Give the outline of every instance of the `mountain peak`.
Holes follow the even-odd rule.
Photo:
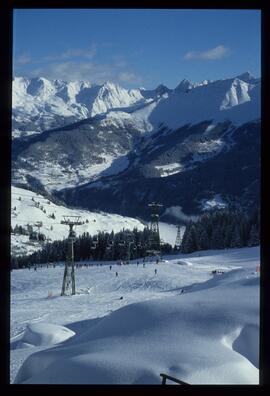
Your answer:
[[[252,74],[248,71],[246,72],[245,72],[235,77],[236,78],[237,78],[245,82],[250,82],[256,79],[254,78],[256,77],[252,76]]]
[[[193,88],[194,86],[191,81],[187,80],[188,79],[183,79],[177,86],[174,90],[174,91],[179,92],[184,92]]]
[[[107,81],[101,85],[102,88],[107,89],[116,89],[114,88],[119,87],[119,85],[111,81]]]
[[[171,90],[163,84],[160,84],[160,86],[159,84],[155,90],[156,94],[161,95],[166,94],[164,93],[169,93]]]

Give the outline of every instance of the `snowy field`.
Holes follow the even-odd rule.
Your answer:
[[[13,270],[11,274],[11,383],[45,383],[124,384],[161,384],[159,373],[164,372],[192,384],[258,384],[259,378],[258,362],[259,358],[259,276],[256,270],[259,260],[259,247],[251,248],[198,252],[192,254],[167,257],[161,262],[149,261],[143,266],[142,262],[119,266],[114,263],[109,263],[76,269],[76,295],[60,297],[63,272],[63,265],[52,268]],[[222,273],[211,274],[216,269]]]

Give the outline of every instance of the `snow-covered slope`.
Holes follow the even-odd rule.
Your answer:
[[[91,212],[86,210],[74,209],[59,205],[54,204],[50,199],[44,197],[40,194],[20,188],[12,187],[11,216],[11,225],[13,229],[17,226],[21,226],[27,230],[27,224],[32,225],[34,231],[38,231],[37,223],[42,221],[42,225],[39,229],[41,233],[45,234],[47,240],[61,240],[67,237],[68,230],[66,226],[61,224],[61,220],[63,220],[63,216],[81,216],[81,221],[85,221],[83,225],[77,227],[76,232],[79,236],[85,232],[89,232],[92,236],[100,231],[109,232],[120,232],[123,228],[130,229],[136,228],[141,231],[145,226],[145,224],[136,219],[115,214],[100,212]],[[30,254],[42,247],[40,243],[36,241],[29,241],[29,235],[22,235],[11,233],[11,254],[15,256],[25,254]],[[160,234],[162,239],[167,243],[174,245],[178,228],[174,225],[160,222]],[[183,234],[185,227],[181,227],[181,235]],[[50,217],[54,214],[54,218]]]
[[[73,296],[60,297],[60,290],[64,267],[33,270],[23,269],[11,272],[11,381],[16,383],[79,384],[161,384],[160,373],[164,372],[192,384],[259,384],[259,276],[255,269],[260,261],[259,247],[221,251],[208,251],[186,255],[173,256],[158,264],[149,261],[144,265],[113,266],[111,271],[107,265],[86,267],[76,270],[77,294]],[[212,269],[218,269],[224,273],[213,275]],[[52,339],[52,326],[58,339]],[[47,347],[55,342],[53,348]]]
[[[260,118],[260,82],[247,82],[243,81],[239,78],[231,78],[233,79],[220,80],[201,85],[193,86],[187,82],[178,86],[168,98],[161,100],[152,113],[150,117],[150,121],[153,125],[157,125],[162,122],[169,127],[174,129],[185,124],[195,124],[201,121],[210,120],[216,123],[228,120],[235,125],[240,125],[244,123],[255,119]],[[187,90],[183,89],[183,84],[187,89]]]
[[[260,109],[261,80],[253,78],[248,72],[233,78],[214,81],[205,80],[200,83],[194,83],[188,80],[182,80],[174,90],[171,90],[166,87],[161,85],[154,90],[141,90],[141,94],[148,100],[139,108],[121,109],[121,110],[111,107],[114,120],[118,119],[124,121],[127,117],[128,112],[130,122],[134,125],[138,124],[138,129],[145,132],[156,131],[161,124],[173,129],[180,127],[186,124],[196,124],[202,121],[211,120],[215,123],[230,121],[236,126],[257,119],[261,118]]]
[[[68,230],[66,226],[61,223],[63,216],[81,216],[81,220],[85,223],[76,229],[77,234],[80,235],[88,231],[90,235],[94,235],[99,231],[109,232],[113,231],[118,232],[124,229],[132,229],[136,226],[140,231],[145,227],[140,221],[133,218],[120,216],[120,215],[101,212],[99,213],[91,212],[86,210],[72,209],[60,205],[56,205],[47,198],[28,190],[16,187],[12,187],[11,218],[11,225],[14,229],[16,225],[21,226],[26,229],[28,224],[33,226],[34,231],[38,231],[36,224],[42,221],[42,225],[39,230],[50,240],[61,240],[67,237]],[[32,254],[30,253],[41,248],[40,243],[35,241],[29,241],[29,236],[25,235],[11,234],[11,251],[12,255]],[[54,214],[54,218],[50,217]]]

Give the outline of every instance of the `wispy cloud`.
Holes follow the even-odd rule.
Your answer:
[[[214,48],[204,51],[192,51],[188,52],[183,56],[184,60],[191,60],[195,59],[204,60],[217,60],[222,59],[230,55],[231,51],[230,49],[222,45],[219,45]]]
[[[109,63],[99,63],[96,57],[97,45],[92,43],[88,48],[70,48],[56,55],[50,54],[36,59],[32,58],[26,53],[15,58],[14,67],[16,75],[26,75],[29,77],[37,77],[42,76],[51,79],[59,79],[68,81],[83,80],[88,80],[95,83],[101,84],[107,81],[112,81],[116,83],[137,84],[141,84],[144,80],[131,69],[125,57],[120,54],[115,54]],[[25,63],[29,63],[26,69],[24,67]]]
[[[26,53],[23,53],[19,55],[15,60],[15,62],[21,65],[27,64],[32,62],[32,59],[30,55]]]
[[[143,79],[135,73],[127,69],[123,69],[118,63],[106,64],[102,64],[91,62],[83,62],[68,61],[64,62],[53,62],[48,65],[36,68],[31,71],[29,77],[34,77],[43,76],[50,79],[59,79],[69,81],[82,80],[86,80],[100,84],[104,83],[106,81],[112,81],[116,83],[122,83],[135,84],[142,83]]]
[[[121,72],[118,74],[118,78],[120,82],[125,82],[137,84],[141,84],[143,81],[143,79],[139,76],[134,73],[130,72]]]
[[[59,53],[55,55],[47,55],[37,58],[32,57],[27,53],[22,53],[15,57],[15,65],[23,65],[31,63],[32,64],[38,64],[54,62],[67,60],[71,60],[76,58],[80,58],[88,60],[92,60],[95,56],[97,51],[97,44],[92,44],[87,48],[71,48]]]
[[[91,44],[90,48],[85,49],[79,48],[72,48],[65,51],[57,55],[50,55],[46,56],[39,60],[42,61],[40,62],[47,61],[48,62],[60,60],[66,60],[76,58],[78,57],[88,59],[92,59],[95,57],[97,48],[95,44]]]

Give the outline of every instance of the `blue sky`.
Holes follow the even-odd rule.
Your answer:
[[[261,73],[261,16],[259,10],[179,10],[150,9],[146,10],[88,9],[20,9],[14,11],[14,46],[13,50],[14,76],[41,76],[66,80],[87,80],[98,83],[110,80],[128,88],[138,87],[153,88],[162,83],[173,89],[183,78],[196,82],[206,79],[212,80],[234,76],[248,70],[257,78]]]

